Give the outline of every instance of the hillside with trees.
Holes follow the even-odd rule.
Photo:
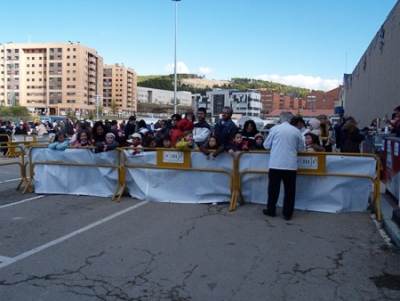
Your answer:
[[[196,93],[205,94],[206,91],[210,91],[212,88],[231,89],[243,90],[254,89],[264,89],[278,93],[284,93],[291,96],[304,98],[311,91],[309,89],[285,85],[268,81],[258,80],[247,78],[232,78],[231,81],[223,80],[209,80],[204,78],[204,76],[200,76],[193,74],[177,74],[177,91],[189,91],[192,93]],[[142,76],[137,76],[138,86],[157,89],[172,91],[174,90],[174,74],[164,76],[160,75]]]

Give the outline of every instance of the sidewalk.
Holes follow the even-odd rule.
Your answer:
[[[382,223],[385,229],[392,240],[394,244],[400,247],[400,228],[398,224],[392,219],[394,209],[395,210],[399,210],[397,200],[393,196],[388,193],[381,193],[380,196],[381,209],[382,219]]]

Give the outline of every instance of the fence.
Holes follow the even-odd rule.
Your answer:
[[[229,202],[231,211],[236,210],[236,202],[266,204],[267,198],[269,152],[244,152],[233,155],[226,153],[220,154],[215,161],[207,160],[202,153],[194,151],[180,151],[173,149],[157,149],[157,151],[143,151],[139,154],[133,155],[132,150],[127,148],[96,154],[89,149],[68,148],[64,151],[55,151],[32,145],[29,152],[29,166],[30,178],[23,194],[34,185],[36,193],[48,193],[86,195],[109,196],[119,201],[125,190],[134,198],[162,202],[208,203],[215,202]],[[380,183],[380,162],[374,154],[299,153],[298,160],[299,165],[296,194],[296,209],[329,212],[366,211],[373,183],[373,198],[369,208],[377,210],[377,216],[380,221],[379,187]]]

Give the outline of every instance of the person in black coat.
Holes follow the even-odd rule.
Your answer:
[[[132,115],[133,116],[130,116],[128,121],[126,125],[125,126],[124,132],[124,136],[126,140],[129,139],[129,136],[136,132],[136,117]]]

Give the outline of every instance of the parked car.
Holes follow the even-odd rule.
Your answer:
[[[42,116],[41,115],[40,120],[45,123],[47,121],[49,121],[52,125],[55,122],[63,121],[65,122],[67,118],[66,116],[55,116],[49,115],[51,116]]]

